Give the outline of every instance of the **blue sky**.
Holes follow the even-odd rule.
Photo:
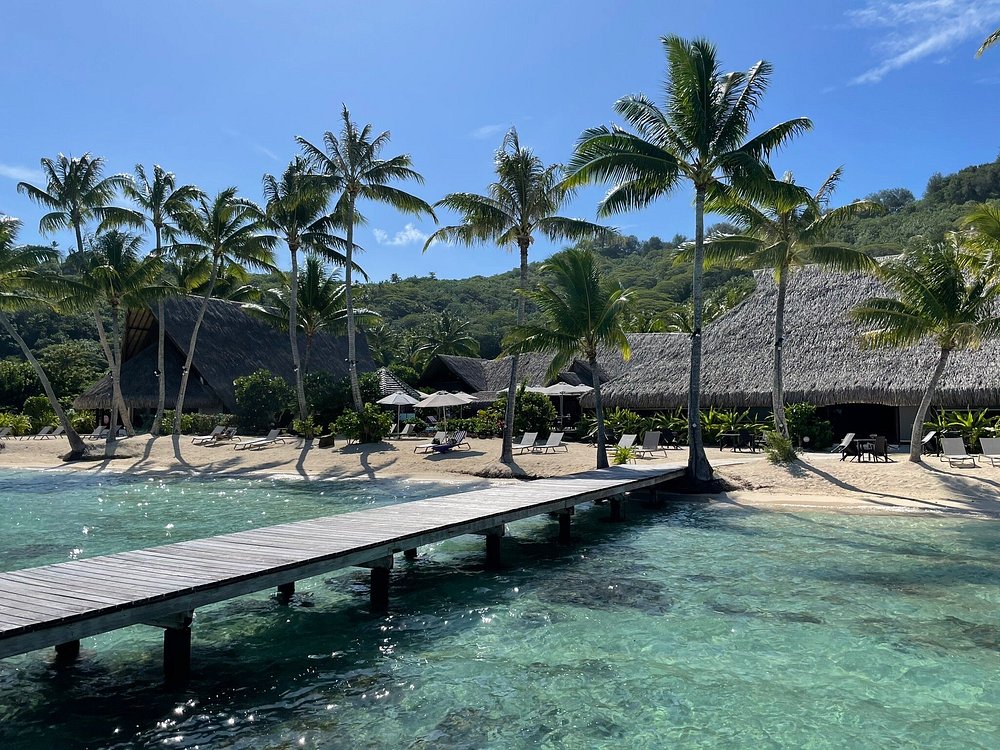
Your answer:
[[[660,35],[705,36],[716,44],[726,69],[745,69],[762,57],[774,64],[774,76],[757,121],[760,128],[794,116],[812,117],[815,129],[775,157],[775,171],[793,170],[799,182],[813,188],[839,164],[846,170],[837,198],[844,202],[882,188],[905,186],[920,197],[929,175],[994,160],[1000,150],[996,102],[1000,87],[1000,47],[973,59],[981,40],[1000,25],[1000,0],[706,1],[684,4],[657,0],[612,3],[587,0],[429,0],[423,3],[388,0],[366,3],[244,0],[161,3],[5,1],[0,58],[0,89],[5,93],[0,128],[0,212],[23,218],[22,241],[37,241],[40,209],[14,190],[18,179],[39,180],[39,157],[89,152],[106,157],[109,172],[130,171],[135,162],[158,163],[211,193],[231,184],[258,200],[262,173],[278,173],[296,151],[294,135],[315,139],[336,127],[342,101],[357,119],[393,133],[386,155],[408,152],[427,182],[411,189],[431,203],[451,191],[482,192],[492,178],[492,155],[508,126],[517,125],[522,141],[548,162],[565,162],[583,128],[613,121],[613,101],[625,94],[643,92],[660,101],[665,68]],[[420,249],[434,223],[366,205],[369,221],[356,240],[367,249],[361,261],[374,279],[433,272],[445,279],[514,268],[516,257],[495,247],[434,246],[421,256]],[[618,216],[609,223],[641,238],[693,233],[691,195],[682,190],[642,212]],[[581,191],[564,214],[592,219],[603,187]],[[561,247],[539,239],[531,253],[538,260]],[[65,246],[73,240],[68,233],[44,239]]]

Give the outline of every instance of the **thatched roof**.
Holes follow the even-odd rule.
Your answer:
[[[378,370],[377,374],[379,381],[379,391],[382,397],[401,391],[414,398],[422,399],[425,395],[406,383],[400,379],[388,369],[383,367]]]
[[[917,405],[939,355],[932,341],[911,349],[864,350],[857,344],[858,329],[848,316],[848,310],[868,298],[888,294],[881,282],[868,275],[831,273],[810,267],[795,273],[789,282],[783,343],[786,402],[808,401],[818,405],[853,403]],[[757,290],[737,307],[705,328],[703,345],[702,404],[728,408],[769,407],[771,403],[772,340],[776,287],[771,273],[757,272]],[[664,409],[686,405],[689,373],[689,336],[677,334],[646,334],[629,337],[633,344],[632,360],[620,376],[602,388],[606,405],[638,409]],[[953,352],[934,403],[949,407],[1000,405],[1000,342],[988,342],[979,350]]]
[[[235,410],[234,379],[264,368],[292,383],[294,378],[288,335],[259,318],[247,314],[238,303],[212,299],[209,303],[199,334],[185,405],[194,408],[217,408],[221,406],[230,411]],[[155,375],[155,352],[158,321],[155,308],[129,311],[123,341],[122,387],[126,402],[133,407],[150,406],[149,395],[158,393]],[[177,297],[164,301],[164,323],[166,336],[167,404],[171,409],[176,398],[184,357],[202,300],[195,297]],[[347,338],[320,334],[313,339],[309,363],[310,372],[327,371],[339,378],[347,375]],[[73,403],[78,408],[110,408],[110,389],[99,381]],[[363,333],[357,337],[358,370],[363,373],[374,369]],[[206,385],[204,405],[192,402],[194,383]],[[300,355],[305,353],[305,336],[299,335]],[[153,395],[151,405],[156,406],[157,396]]]

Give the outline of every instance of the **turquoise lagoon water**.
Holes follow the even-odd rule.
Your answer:
[[[574,544],[555,544],[556,523],[544,517],[514,524],[505,543],[506,566],[498,572],[483,570],[482,539],[466,537],[425,548],[416,562],[400,562],[393,573],[392,613],[384,618],[367,615],[367,575],[349,571],[303,581],[291,607],[263,593],[200,609],[194,627],[194,679],[183,691],[169,691],[160,684],[160,630],[139,626],[85,640],[83,656],[73,667],[57,668],[46,651],[0,661],[0,749],[80,748],[114,750],[141,748],[630,748],[1000,748],[1000,524],[985,520],[736,511],[686,504],[658,509],[632,505],[627,524],[606,524],[606,508],[583,509],[574,520]],[[19,473],[0,475],[0,561],[10,569],[411,499],[441,491],[432,485],[250,481],[132,480]]]

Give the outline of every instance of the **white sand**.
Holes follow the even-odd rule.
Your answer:
[[[910,463],[905,454],[894,454],[890,464],[840,461],[838,454],[807,454],[789,467],[771,465],[759,455],[737,454],[709,448],[709,457],[717,469],[717,475],[739,489],[715,497],[721,508],[744,506],[782,510],[811,509],[842,512],[932,512],[1000,518],[1000,469],[981,464],[973,468],[953,468],[931,456],[921,464]],[[0,468],[62,469],[86,473],[115,472],[202,475],[239,474],[276,475],[316,479],[401,477],[455,479],[457,475],[487,475],[499,466],[500,440],[470,440],[471,449],[441,454],[413,453],[413,448],[425,440],[404,440],[372,445],[305,448],[295,439],[257,451],[234,451],[233,444],[194,446],[188,436],[175,443],[171,437],[138,437],[120,441],[115,449],[117,458],[64,464],[59,457],[68,450],[66,440],[8,440],[0,454]],[[567,452],[515,456],[516,468],[528,477],[552,477],[590,469],[597,465],[594,447],[571,443]],[[666,462],[685,464],[687,451],[668,451]],[[665,462],[661,457],[638,460],[638,466]]]

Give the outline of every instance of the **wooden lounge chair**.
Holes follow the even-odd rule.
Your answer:
[[[467,431],[457,431],[453,438],[442,443],[432,445],[432,450],[437,453],[446,453],[464,444],[468,448],[472,448],[466,440],[467,435]]]
[[[942,460],[948,461],[950,467],[960,466],[971,461],[972,467],[976,466],[975,457],[967,453],[963,438],[941,438]]]
[[[545,443],[534,446],[533,452],[537,452],[546,453],[551,450],[554,454],[561,448],[568,453],[568,446],[562,440],[564,433],[560,432],[550,433]]]
[[[666,447],[660,445],[661,432],[657,431],[646,431],[643,436],[643,441],[642,446],[635,449],[637,456],[643,457],[648,454],[659,452],[663,452],[666,457]]]
[[[921,451],[922,455],[939,454],[940,451],[935,442],[937,432],[932,430],[924,436],[921,442]]]
[[[284,439],[279,436],[280,429],[272,429],[266,437],[241,443],[234,446],[235,450],[251,449],[256,450],[279,442],[284,444]]]
[[[995,467],[1000,459],[1000,438],[980,438],[980,443],[982,452],[979,458],[990,461],[991,465]]]
[[[538,434],[537,432],[525,432],[520,441],[512,445],[512,449],[523,453],[526,451],[531,451],[535,446]]]
[[[210,434],[193,437],[191,443],[198,445],[202,445],[214,443],[216,439],[225,429],[223,425],[218,425],[213,428]]]
[[[447,433],[444,431],[439,431],[434,434],[431,442],[418,445],[414,447],[414,453],[418,452],[427,453],[434,449],[434,447],[445,442]]]
[[[841,442],[832,448],[830,452],[840,452],[842,461],[849,455],[856,455],[856,452],[852,453],[853,443],[856,433],[847,433],[841,441]]]

